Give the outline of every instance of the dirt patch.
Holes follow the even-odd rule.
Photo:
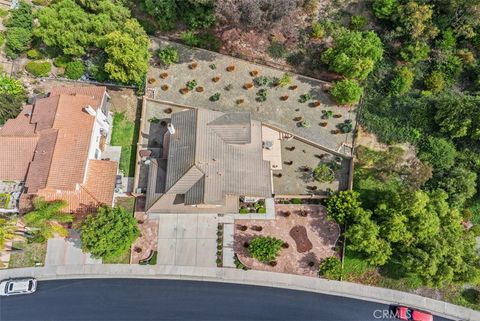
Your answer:
[[[297,251],[300,253],[306,252],[312,249],[312,244],[308,238],[306,228],[303,226],[299,226],[297,225],[290,230],[289,234],[294,240],[296,244]]]

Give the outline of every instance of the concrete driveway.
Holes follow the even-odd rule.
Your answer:
[[[45,266],[60,265],[66,265],[89,264],[102,264],[102,260],[92,258],[90,254],[82,252],[80,245],[80,239],[78,233],[74,232],[70,232],[70,236],[67,238],[55,238],[49,239],[47,245],[47,249],[45,261]]]
[[[158,247],[157,265],[176,265],[189,266],[216,267],[216,247],[217,249],[216,237],[218,218],[216,214],[159,214]]]

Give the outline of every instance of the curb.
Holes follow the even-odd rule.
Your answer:
[[[25,268],[5,270],[0,270],[0,279],[29,276],[42,280],[101,278],[133,278],[156,279],[170,279],[200,281],[218,282],[260,286],[265,286],[305,291],[345,297],[387,304],[404,305],[428,311],[441,316],[458,320],[472,321],[480,320],[480,312],[467,308],[409,293],[382,288],[367,286],[348,282],[332,281],[324,279],[288,274],[249,270],[245,271],[236,269],[183,266],[169,266],[165,265],[149,266],[118,264],[104,264],[100,265],[79,265],[49,266],[38,268]]]

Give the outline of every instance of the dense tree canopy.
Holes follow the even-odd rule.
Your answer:
[[[130,18],[130,11],[119,3],[106,0],[96,2],[67,0],[60,0],[47,7],[40,9],[38,13],[39,26],[34,32],[47,46],[59,48],[65,55],[79,57],[92,52],[99,56],[97,49],[102,50],[106,55],[106,61],[98,68],[105,69],[110,79],[117,82],[137,84],[141,82],[146,72],[148,60],[148,39],[145,32],[135,19]]]
[[[117,257],[127,251],[139,235],[139,231],[137,223],[132,214],[119,207],[112,208],[106,206],[99,208],[97,214],[88,216],[82,223],[81,228],[81,239],[82,249],[86,252],[90,252],[93,256],[98,258],[109,259]]]
[[[331,70],[351,78],[361,79],[365,79],[375,66],[375,63],[382,59],[383,53],[383,46],[379,37],[373,32],[350,31],[342,27],[333,35],[334,39],[334,46],[326,50],[322,55],[322,59],[328,66]]]
[[[26,93],[22,83],[18,80],[8,76],[5,74],[0,74],[0,124],[5,123],[8,119],[15,118],[20,112],[22,108],[23,103],[26,98]]]

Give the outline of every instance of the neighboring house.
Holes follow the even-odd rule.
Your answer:
[[[85,87],[56,87],[44,98],[39,98],[31,105],[27,105],[17,118],[9,120],[0,129],[0,193],[3,185],[4,192],[11,192],[13,200],[21,194],[19,200],[21,212],[29,209],[33,198],[39,195],[47,200],[64,199],[68,204],[66,211],[79,214],[90,212],[100,204],[112,205],[118,163],[101,159],[110,125],[107,120],[109,98],[105,87],[87,86]]]
[[[166,213],[197,213],[201,212],[220,213],[238,212],[239,197],[268,198],[273,197],[271,163],[263,158],[262,124],[251,119],[250,113],[224,113],[202,109],[190,109],[173,114],[163,141],[161,154],[148,160],[150,165],[146,199],[146,210],[147,214]]]

